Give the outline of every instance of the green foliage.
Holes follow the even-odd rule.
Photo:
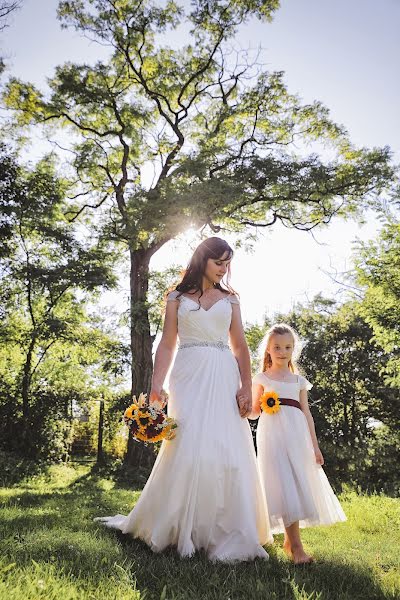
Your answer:
[[[262,325],[252,324],[246,323],[244,328],[246,339],[250,352],[252,368],[253,373],[258,372],[261,370],[260,364],[260,347],[264,336],[271,323],[266,318],[264,322]]]
[[[152,329],[152,335],[153,339],[161,332],[163,325],[163,320],[165,312],[166,299],[167,291],[174,287],[178,282],[184,267],[174,265],[162,271],[154,270],[150,272],[148,302],[149,317]]]
[[[3,147],[1,159],[3,181],[0,200],[0,222],[4,234],[1,256],[0,295],[3,301],[0,329],[0,436],[2,447],[50,460],[67,458],[71,444],[71,405],[75,402],[84,403],[95,395],[101,379],[107,380],[102,371],[110,357],[120,352],[120,345],[87,314],[86,303],[99,290],[111,287],[114,283],[112,253],[96,240],[91,243],[80,241],[76,226],[65,218],[64,182],[55,176],[51,159],[40,161],[33,170],[22,169]]]
[[[13,229],[11,221],[11,216],[16,206],[20,203],[22,191],[17,178],[18,165],[15,157],[8,152],[5,146],[1,143],[0,148],[0,246],[0,259],[10,256],[15,250],[15,242],[13,242]]]
[[[386,425],[382,425],[372,429],[371,434],[365,456],[359,465],[360,473],[357,477],[364,489],[375,490],[379,490],[385,493],[399,497],[400,495],[400,481],[399,470],[395,467],[398,463],[400,454],[400,436],[398,427],[390,427]]]
[[[356,282],[364,289],[363,299],[359,308],[360,313],[372,329],[374,341],[383,349],[387,356],[387,363],[383,372],[387,382],[394,387],[400,388],[400,224],[394,220],[387,223],[376,240],[368,243],[359,243],[355,258],[356,268]],[[399,411],[399,400],[396,403]]]

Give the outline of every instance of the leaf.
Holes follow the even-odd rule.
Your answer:
[[[164,586],[161,593],[160,598],[160,600],[166,600],[167,594],[167,585],[164,585]]]

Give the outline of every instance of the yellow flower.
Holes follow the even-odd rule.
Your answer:
[[[269,414],[274,414],[280,410],[280,403],[279,398],[277,393],[273,391],[266,391],[261,397],[260,401],[261,409],[265,412]]]
[[[166,438],[165,435],[164,430],[157,435],[153,437],[149,440],[147,441],[152,441],[150,442],[155,443],[163,439],[168,439],[170,438]]]
[[[145,433],[139,430],[138,430],[135,435],[135,438],[141,441],[148,442],[147,437]]]
[[[133,419],[135,410],[138,408],[136,404],[133,404],[127,408],[124,414],[124,417],[127,419]]]
[[[146,426],[151,422],[151,414],[148,412],[140,409],[135,413],[134,418],[138,425],[145,430]]]

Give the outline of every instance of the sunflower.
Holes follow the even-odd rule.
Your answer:
[[[138,430],[137,432],[133,434],[133,437],[138,440],[145,442],[149,441],[144,431]]]
[[[125,421],[126,420],[130,420],[134,419],[134,412],[136,411],[138,407],[136,404],[133,404],[127,408],[124,414]]]
[[[136,412],[136,413],[133,418],[135,419],[139,426],[140,427],[146,428],[148,424],[152,421],[152,415],[148,412],[142,409],[141,409]]]
[[[274,414],[280,410],[280,403],[279,398],[277,393],[273,391],[267,391],[261,396],[260,403],[261,407],[263,411],[269,414]]]

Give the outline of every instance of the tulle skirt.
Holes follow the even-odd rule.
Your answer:
[[[258,463],[267,503],[270,523],[272,533],[284,532],[284,528],[298,521],[301,527],[332,524],[339,521],[345,521],[346,517],[337,498],[332,489],[322,467],[316,464],[312,442],[305,416],[300,409],[289,406],[281,406],[279,412],[272,415],[262,413],[258,422],[257,437]]]

